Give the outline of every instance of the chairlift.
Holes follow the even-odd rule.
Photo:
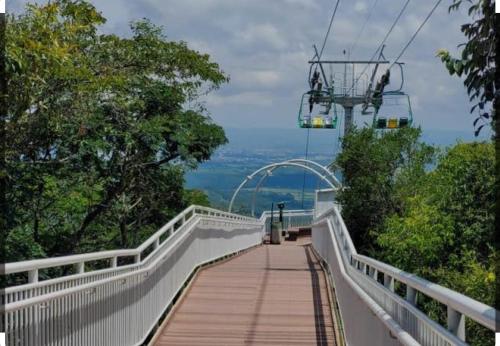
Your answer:
[[[374,115],[373,118],[373,128],[377,129],[386,130],[397,129],[411,126],[413,122],[413,116],[410,98],[407,94],[401,91],[384,92],[378,100],[373,100]]]
[[[315,90],[311,90],[303,94],[299,110],[298,119],[298,124],[300,128],[331,129],[335,129],[337,125],[338,117],[335,103],[333,101],[333,88],[328,88],[330,89],[321,91]],[[315,113],[314,106],[318,105],[323,109],[319,113]],[[312,112],[311,109],[311,103],[312,105]]]

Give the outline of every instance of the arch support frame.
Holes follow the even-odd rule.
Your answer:
[[[340,188],[341,184],[331,171],[329,171],[327,167],[322,166],[313,161],[302,159],[295,159],[291,160],[275,163],[261,167],[245,178],[236,189],[230,201],[228,211],[231,212],[236,198],[243,187],[256,176],[265,170],[266,172],[262,178],[261,178],[256,187],[256,191],[257,191],[270,173],[276,169],[282,167],[294,167],[301,168],[312,173],[318,177],[323,181],[331,188],[336,190]],[[254,208],[255,198],[253,198],[252,215],[254,212]],[[307,166],[309,164],[315,166],[313,167]]]

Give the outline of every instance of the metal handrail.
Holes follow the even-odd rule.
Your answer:
[[[161,236],[168,232],[175,232],[175,225],[181,221],[183,225],[187,221],[186,216],[190,218],[196,214],[205,215],[213,215],[233,220],[237,220],[259,222],[257,219],[206,207],[200,206],[192,205],[180,213],[161,228],[135,249],[123,249],[65,256],[8,263],[4,265],[2,274],[13,274],[17,273],[28,272],[29,283],[38,282],[38,270],[70,265],[78,265],[80,274],[84,272],[83,264],[87,262],[108,259],[112,260],[112,267],[117,267],[117,257],[128,257],[137,256],[135,263],[141,262],[140,254],[153,245],[157,247]]]
[[[158,257],[147,266],[138,270],[105,279],[90,283],[76,286],[71,288],[65,289],[35,297],[26,299],[19,301],[5,304],[4,308],[4,312],[11,312],[34,305],[39,304],[79,292],[88,290],[108,283],[126,279],[132,276],[135,276],[143,273],[147,273],[154,268],[157,264],[163,260],[163,257]],[[164,250],[164,255],[169,253],[181,243],[190,232],[186,231],[177,239]],[[210,218],[210,216],[202,216],[196,215],[197,220],[190,225],[190,229],[194,228],[201,219],[202,218]],[[228,221],[232,223],[236,221]],[[256,224],[252,222],[251,225]],[[241,224],[241,221],[237,223]]]
[[[283,215],[285,215],[289,216],[290,214],[293,215],[312,215],[314,211],[314,209],[305,209],[303,210],[287,210],[283,211]],[[260,218],[261,220],[271,214],[271,211],[263,211]],[[274,214],[277,215],[278,213],[278,211],[274,211]]]
[[[342,243],[341,250],[349,267],[350,275],[356,274],[370,280],[371,285],[377,285],[377,289],[385,290],[389,294],[395,295],[394,290],[394,280],[407,285],[406,302],[408,310],[419,310],[415,306],[416,293],[419,292],[446,306],[448,315],[448,330],[461,340],[465,340],[465,321],[463,317],[467,317],[491,330],[495,330],[495,325],[500,322],[500,313],[493,308],[462,294],[419,277],[364,255],[358,254],[338,208],[335,205],[314,218],[313,225],[318,225],[326,222],[334,224],[333,227],[338,230],[338,234]],[[377,281],[377,273],[382,273],[384,277],[384,285]]]
[[[381,307],[352,279],[348,272],[348,264],[342,256],[342,252],[340,244],[336,240],[330,218],[327,219],[328,229],[330,236],[331,243],[335,249],[333,253],[339,265],[339,272],[352,289],[352,290],[356,292],[361,299],[369,308],[382,322],[398,339],[404,346],[414,346],[419,345],[406,331],[402,329],[400,325]],[[329,267],[330,275],[333,268]]]
[[[119,266],[6,288],[0,292],[0,299],[4,305],[0,315],[0,330],[5,330],[8,338],[8,345],[93,345],[138,346],[142,344],[183,288],[197,267],[262,243],[261,233],[264,224],[256,219],[202,207],[193,206],[187,209],[163,227],[139,247],[135,249],[70,256],[47,263],[47,260],[30,261],[30,266],[17,264],[8,270],[36,270],[45,266],[63,263],[75,264],[71,259],[86,260],[120,253],[129,254],[134,250],[137,262],[130,265]],[[149,248],[147,244],[154,245],[154,249],[146,254],[139,252]],[[160,240],[160,236],[171,231],[168,237]]]
[[[405,284],[422,293],[450,307],[491,330],[495,330],[496,313],[494,308],[450,289],[428,281],[422,278],[366,256],[360,255],[352,255],[353,259],[367,265],[371,268],[373,268],[380,272],[390,276],[400,282]]]

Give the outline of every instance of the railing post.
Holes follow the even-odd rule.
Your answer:
[[[364,262],[360,262],[360,271],[364,274],[366,274],[366,264]]]
[[[38,269],[35,269],[28,271],[28,283],[34,283],[38,282]]]
[[[160,242],[160,238],[159,237],[155,239],[154,243],[153,247],[154,245],[154,250],[156,250],[159,246]]]
[[[117,257],[112,257],[110,262],[110,266],[113,268],[117,267]]]
[[[370,277],[371,277],[375,280],[377,280],[377,275],[378,273],[376,269],[372,267],[369,267],[369,273]]]
[[[139,253],[138,255],[137,253],[134,257],[134,263],[139,263],[141,260],[141,254]]]
[[[417,297],[417,291],[413,288],[411,286],[407,285],[406,292],[406,300],[412,305],[416,305]]]
[[[384,286],[391,291],[394,292],[394,278],[389,275],[385,273],[384,274]]]
[[[447,306],[447,322],[448,330],[458,337],[460,340],[465,341],[465,316],[452,308],[449,306]]]
[[[78,274],[83,274],[85,271],[85,262],[80,262],[75,264],[75,272]]]

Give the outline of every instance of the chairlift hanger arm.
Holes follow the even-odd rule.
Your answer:
[[[404,78],[403,63],[395,62],[395,64],[397,64],[399,66],[401,75],[401,83],[399,88],[395,90],[388,91],[387,93],[395,92],[393,93],[401,92],[403,88],[404,84]]]
[[[314,64],[311,64],[310,66],[308,78],[308,83],[310,87],[311,91],[313,88],[312,82],[312,77],[313,73],[312,70],[314,66]],[[318,58],[317,54],[317,50],[316,52],[312,59],[314,59],[313,60]]]
[[[315,51],[316,57],[318,57],[318,58],[317,62],[320,68],[323,78],[324,85],[328,88],[329,88],[328,80],[326,77],[326,75],[323,68],[322,63],[320,60],[317,48],[315,44],[314,43],[313,47]]]
[[[366,111],[368,107],[371,102],[372,94],[372,89],[374,80],[379,67],[380,63],[377,63],[374,69],[371,77],[370,82],[366,91],[365,97],[365,101],[362,106],[363,112],[367,112]],[[382,45],[379,55],[378,62],[380,62],[382,58],[385,59],[383,52],[386,46]]]

